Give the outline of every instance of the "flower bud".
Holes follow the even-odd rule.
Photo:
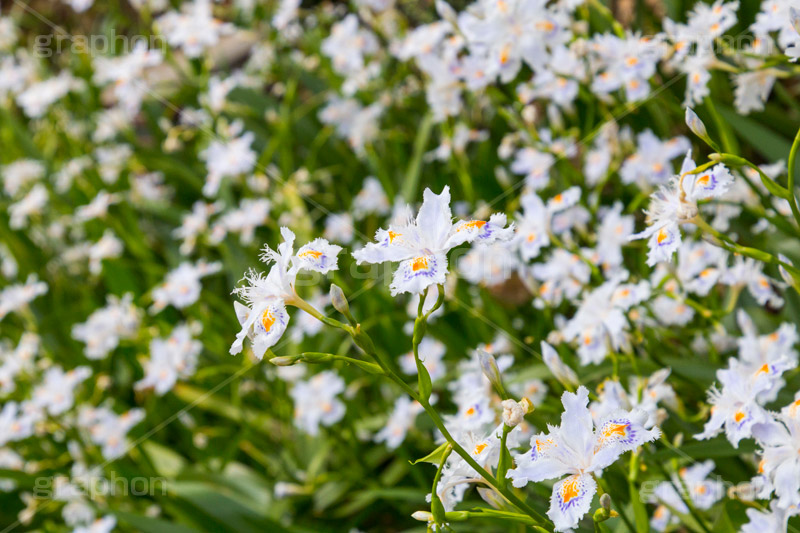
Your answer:
[[[351,324],[356,324],[350,312],[348,302],[341,288],[337,284],[332,284],[330,288],[330,297],[333,307],[340,313],[346,317]]]
[[[610,494],[604,493],[599,499],[600,506],[604,509],[609,510],[611,506],[611,499],[609,495]]]
[[[270,363],[277,366],[289,366],[293,365],[297,362],[297,358],[292,356],[280,356],[269,359]]]
[[[512,399],[507,399],[502,402],[503,411],[502,418],[505,425],[512,428],[517,426],[524,420],[524,416],[526,413],[526,408],[522,402],[517,402]]]
[[[686,124],[692,132],[701,139],[706,140],[708,137],[707,129],[702,121],[699,117],[691,108],[686,107],[685,120]]]
[[[480,365],[484,375],[495,389],[502,395],[504,395],[502,383],[499,370],[495,359],[493,355],[479,348],[478,351]]]
[[[416,511],[410,516],[415,520],[423,522],[429,522],[433,520],[433,517],[431,513],[427,511]]]

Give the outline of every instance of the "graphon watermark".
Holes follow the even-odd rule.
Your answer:
[[[37,477],[34,483],[33,494],[35,498],[51,500],[71,500],[81,496],[91,500],[110,497],[131,496],[164,496],[167,492],[167,478],[138,476],[132,477],[119,477],[112,471],[109,477],[100,477],[96,475],[89,474],[68,478],[64,476],[52,477]]]
[[[113,29],[107,34],[85,35],[73,35],[65,33],[53,34],[40,34],[35,37],[32,51],[34,56],[40,58],[48,58],[66,53],[92,56],[125,55],[139,47],[151,50],[157,49],[163,52],[167,51],[167,43],[163,36],[157,35],[127,35],[117,34]]]

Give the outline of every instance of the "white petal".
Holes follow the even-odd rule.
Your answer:
[[[390,287],[392,295],[407,292],[420,295],[428,286],[444,283],[447,272],[447,258],[443,253],[435,255],[424,255],[403,261],[395,272],[392,283]]]
[[[554,485],[550,503],[550,508],[547,515],[554,523],[556,531],[565,531],[577,527],[580,520],[590,509],[593,497],[596,492],[596,484],[591,475],[585,474],[583,475],[572,475],[560,481]]]

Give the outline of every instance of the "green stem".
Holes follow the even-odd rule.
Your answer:
[[[306,311],[325,323],[346,331],[351,335],[358,346],[379,365],[385,376],[394,382],[413,399],[421,405],[445,439],[451,446],[453,450],[491,486],[511,504],[528,515],[538,524],[550,524],[547,519],[514,494],[511,490],[503,486],[465,450],[452,436],[447,429],[440,415],[431,405],[427,397],[420,395],[389,367],[376,352],[374,344],[368,334],[362,330],[360,324],[354,328],[324,316],[298,297],[292,304]],[[439,285],[439,296],[435,305],[428,314],[422,314],[422,306],[424,302],[423,294],[418,309],[418,316],[415,326],[415,340],[418,336],[417,324],[424,324],[428,316],[440,306],[444,298],[444,287]],[[415,349],[415,358],[418,358]]]
[[[729,251],[767,263],[779,265],[786,269],[790,273],[794,276],[800,276],[800,270],[790,264],[767,252],[753,248],[743,246],[736,243],[729,237],[716,230],[698,215],[689,222],[696,224],[702,230],[716,238],[719,245]]]
[[[448,446],[445,449],[432,484],[431,497],[431,512],[437,525],[440,526],[446,522],[446,514],[440,498],[439,499],[437,488],[447,459],[452,451],[452,447]]]
[[[788,178],[787,187],[789,192],[789,196],[788,200],[790,204],[795,219],[800,225],[800,210],[796,195],[794,180],[795,169],[795,165],[798,149],[800,145],[800,128],[796,135],[791,148],[788,160]]]

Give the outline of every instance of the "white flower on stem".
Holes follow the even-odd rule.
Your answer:
[[[442,475],[436,489],[439,497],[446,511],[452,511],[458,502],[462,500],[469,485],[483,483],[483,479],[458,453],[451,453],[448,458],[442,470]],[[472,430],[459,427],[449,428],[455,439],[470,455],[472,459],[485,469],[490,471],[498,465],[501,448],[501,438],[504,426],[500,424],[487,432],[476,433]],[[512,447],[518,439],[520,426],[516,426],[507,436],[508,446]]]
[[[313,437],[318,434],[320,425],[328,427],[342,419],[345,413],[345,405],[336,397],[345,390],[345,381],[332,370],[326,370],[315,375],[307,381],[297,381],[289,394],[294,402],[294,419],[297,426]]]
[[[194,264],[183,262],[176,268],[168,273],[164,282],[152,291],[153,304],[150,309],[150,313],[157,313],[172,304],[175,308],[182,309],[196,302],[200,296],[201,288],[200,279],[220,271],[223,265],[219,262],[208,263],[202,260]]]
[[[84,323],[75,324],[72,329],[72,337],[86,344],[85,353],[86,357],[93,360],[101,359],[105,357],[118,346],[121,339],[129,339],[134,337],[138,330],[140,322],[140,311],[132,302],[133,298],[132,294],[126,294],[122,299],[112,295],[107,296],[107,306],[93,312]]]
[[[783,532],[787,531],[788,523],[789,518],[800,513],[800,508],[797,506],[792,506],[787,508],[783,508],[773,499],[769,511],[761,511],[751,508],[746,510],[746,514],[749,519],[748,523],[743,525],[740,531],[746,533]]]
[[[594,477],[616,461],[622,454],[657,438],[660,434],[658,427],[647,431],[643,426],[648,414],[640,410],[628,412],[619,410],[595,426],[588,408],[588,389],[581,386],[576,393],[565,392],[561,397],[564,408],[560,426],[550,426],[548,433],[535,435],[531,440],[532,449],[526,453],[516,456],[516,468],[509,470],[507,475],[515,487],[523,487],[528,483],[565,477],[554,485],[548,517],[554,522],[556,531],[565,531],[576,527],[583,516],[588,512],[597,487]]]
[[[181,13],[171,11],[160,17],[157,21],[158,28],[172,47],[181,48],[188,58],[199,57],[205,50],[218,44],[221,36],[232,33],[235,28],[232,24],[222,22],[212,17],[212,0],[195,0],[183,4]]]
[[[253,344],[253,351],[257,358],[261,359],[268,348],[276,344],[283,334],[288,324],[289,317],[285,306],[297,304],[298,298],[294,286],[297,273],[301,270],[313,271],[323,273],[338,269],[337,256],[342,247],[330,244],[323,239],[316,239],[300,248],[295,256],[293,247],[295,238],[294,232],[283,226],[280,231],[285,241],[279,245],[277,251],[265,246],[261,259],[267,263],[274,262],[267,276],[252,269],[244,275],[245,285],[232,291],[248,304],[233,303],[239,321],[242,327],[230,349],[230,354],[238,354],[242,349],[245,336],[249,337]]]
[[[761,460],[759,464],[759,473],[767,482],[767,492],[774,492],[778,498],[777,505],[781,508],[795,507],[800,506],[800,456],[798,452],[800,448],[800,394],[794,401],[768,420],[753,426],[752,432],[761,448]],[[766,497],[770,494],[760,494],[759,497]]]
[[[676,250],[680,247],[681,241],[680,224],[691,221],[698,213],[697,201],[712,198],[717,198],[725,194],[733,182],[731,174],[724,165],[719,164],[703,172],[690,174],[695,168],[689,151],[684,160],[680,175],[672,178],[667,185],[659,188],[651,197],[647,217],[648,226],[644,231],[630,236],[630,240],[647,238],[649,248],[647,265],[652,266],[661,261],[669,261]]]
[[[38,280],[37,274],[31,274],[24,283],[21,283],[7,286],[0,291],[0,321],[11,312],[19,310],[26,306],[36,298],[46,293],[48,289],[47,283]]]
[[[9,223],[9,228],[17,230],[22,229],[28,226],[29,219],[33,216],[41,214],[48,203],[49,199],[49,194],[47,188],[39,182],[31,188],[31,189],[23,198],[8,207]]]
[[[362,184],[362,188],[353,200],[352,207],[353,217],[357,220],[361,220],[370,214],[385,215],[389,213],[391,209],[388,199],[380,182],[374,177],[367,177]]]
[[[708,394],[711,406],[711,417],[705,425],[703,432],[694,436],[700,440],[712,438],[724,430],[726,436],[733,446],[738,447],[739,440],[752,437],[752,429],[755,424],[763,423],[769,421],[769,415],[758,401],[762,394],[772,389],[775,379],[780,377],[782,370],[765,364],[766,370],[759,369],[753,372],[748,365],[744,365],[736,359],[731,359],[729,368],[717,370],[717,379],[722,385],[722,391],[713,386]]]
[[[85,407],[78,413],[78,425],[87,431],[91,440],[100,447],[104,458],[108,460],[113,460],[123,456],[128,450],[128,442],[126,436],[131,429],[146,417],[143,409],[132,409],[120,415],[106,407],[93,408]]]
[[[453,223],[450,207],[450,193],[447,185],[438,196],[429,189],[425,189],[423,204],[415,220],[410,220],[405,224],[378,230],[375,243],[370,243],[353,254],[359,264],[366,263],[400,262],[399,268],[395,271],[391,289],[392,296],[405,292],[420,294],[429,286],[443,284],[447,273],[447,252],[458,245],[468,242],[488,243],[510,239],[514,226],[506,227],[506,215],[497,213],[491,216],[488,221],[470,220]]]
[[[231,125],[227,134],[231,137],[227,139],[214,139],[200,155],[206,162],[208,172],[202,193],[207,197],[216,196],[223,178],[237,176],[251,172],[256,163],[257,155],[250,146],[256,138],[252,132],[242,132],[243,124],[238,122]]]
[[[715,467],[714,461],[707,460],[701,463],[696,463],[691,466],[679,469],[678,476],[673,476],[672,480],[660,482],[653,491],[651,502],[658,504],[650,522],[651,528],[659,532],[665,531],[670,524],[680,522],[677,518],[672,515],[671,509],[684,514],[691,513],[684,500],[690,500],[695,508],[705,510],[709,509],[725,495],[725,487],[718,479],[708,478]],[[684,486],[686,490],[682,499],[681,495],[684,491]]]
[[[29,437],[33,434],[36,417],[27,409],[28,405],[11,401],[4,404],[2,410],[0,410],[0,446],[4,445],[8,442],[12,442],[22,440]]]
[[[152,340],[150,344],[150,359],[143,364],[145,376],[134,385],[137,390],[152,388],[160,396],[172,389],[179,378],[188,378],[194,374],[197,362],[197,358],[202,349],[202,343],[192,338],[191,326],[180,325],[175,327],[168,338],[157,338]]]
[[[41,179],[45,174],[46,170],[44,164],[39,161],[27,159],[20,159],[0,168],[0,177],[2,177],[4,192],[10,197],[14,197],[27,185]]]
[[[89,272],[96,275],[102,271],[103,265],[103,260],[117,258],[122,255],[124,248],[122,241],[115,236],[114,232],[110,229],[106,229],[100,239],[95,243],[90,245],[86,250],[86,255],[88,256]]]
[[[32,402],[39,408],[47,410],[49,414],[54,416],[59,415],[71,408],[74,402],[74,392],[76,387],[91,375],[91,368],[84,366],[78,367],[65,373],[61,367],[55,366],[48,369],[44,376],[42,383],[35,388],[32,394]]]
[[[412,400],[406,396],[400,396],[395,403],[394,408],[387,421],[385,426],[374,435],[374,442],[385,442],[386,446],[389,450],[393,450],[402,444],[409,429],[413,427],[417,416],[423,409],[421,405],[417,402]]]

